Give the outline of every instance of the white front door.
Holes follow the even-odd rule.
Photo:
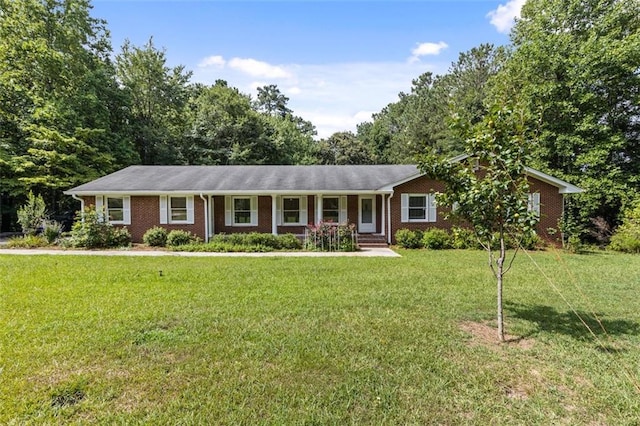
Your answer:
[[[376,231],[375,195],[369,195],[365,196],[361,195],[359,198],[359,207],[358,228],[358,232],[363,233],[375,233]]]

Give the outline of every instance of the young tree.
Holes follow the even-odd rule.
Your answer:
[[[453,208],[452,215],[461,218],[472,228],[489,257],[489,265],[497,281],[497,312],[498,334],[500,341],[504,341],[503,297],[503,286],[504,276],[512,267],[521,239],[532,231],[538,220],[534,212],[529,209],[528,183],[525,172],[527,132],[521,115],[503,107],[493,107],[481,122],[474,126],[471,137],[465,143],[467,158],[457,162],[442,160],[432,154],[424,156],[419,163],[420,169],[428,175],[445,183],[446,190],[438,196],[438,204]],[[516,248],[508,259],[507,238],[515,242]]]

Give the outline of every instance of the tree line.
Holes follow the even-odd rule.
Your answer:
[[[511,33],[509,46],[480,45],[461,55],[442,76],[428,73],[415,77],[411,89],[352,132],[339,132],[318,141],[313,124],[296,115],[288,106],[288,99],[274,84],[259,88],[255,100],[220,79],[211,85],[190,83],[191,72],[182,66],[168,67],[165,50],[155,46],[152,39],[140,47],[126,42],[114,56],[106,22],[92,16],[90,0],[0,0],[0,193],[3,231],[13,226],[15,209],[31,190],[44,196],[51,210],[69,210],[71,201],[61,191],[131,164],[358,164],[413,163],[426,152],[449,156],[460,153],[472,127],[485,119],[491,105],[502,105],[520,113],[531,132],[527,148],[531,166],[585,188],[586,193],[571,198],[565,228],[586,237],[597,236],[619,223],[621,211],[634,202],[640,181],[640,3],[621,0],[528,0]]]

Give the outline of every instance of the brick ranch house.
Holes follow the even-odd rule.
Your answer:
[[[403,228],[424,230],[431,227],[449,229],[453,223],[444,219],[446,211],[435,204],[434,193],[444,190],[443,183],[425,177],[415,165],[323,165],[301,166],[271,165],[229,166],[131,166],[64,192],[81,202],[81,207],[91,205],[105,209],[111,223],[128,227],[134,242],[141,242],[144,232],[155,226],[161,226],[169,230],[178,229],[189,231],[206,241],[214,234],[247,232],[304,234],[306,225],[326,221],[355,223],[359,235],[367,234],[393,244],[395,231]],[[559,239],[560,232],[550,233],[549,229],[557,230],[559,221],[563,215],[565,195],[582,192],[580,188],[536,170],[526,168],[531,190],[530,204],[540,214],[539,235],[548,240]]]

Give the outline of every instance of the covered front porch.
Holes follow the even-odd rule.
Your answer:
[[[388,193],[371,192],[355,194],[333,193],[309,194],[219,194],[206,196],[205,215],[207,219],[205,234],[207,240],[215,234],[228,233],[256,232],[278,234],[288,233],[303,236],[307,226],[322,222],[351,223],[355,225],[358,234],[386,236],[388,232],[388,212],[386,206],[389,197]]]

